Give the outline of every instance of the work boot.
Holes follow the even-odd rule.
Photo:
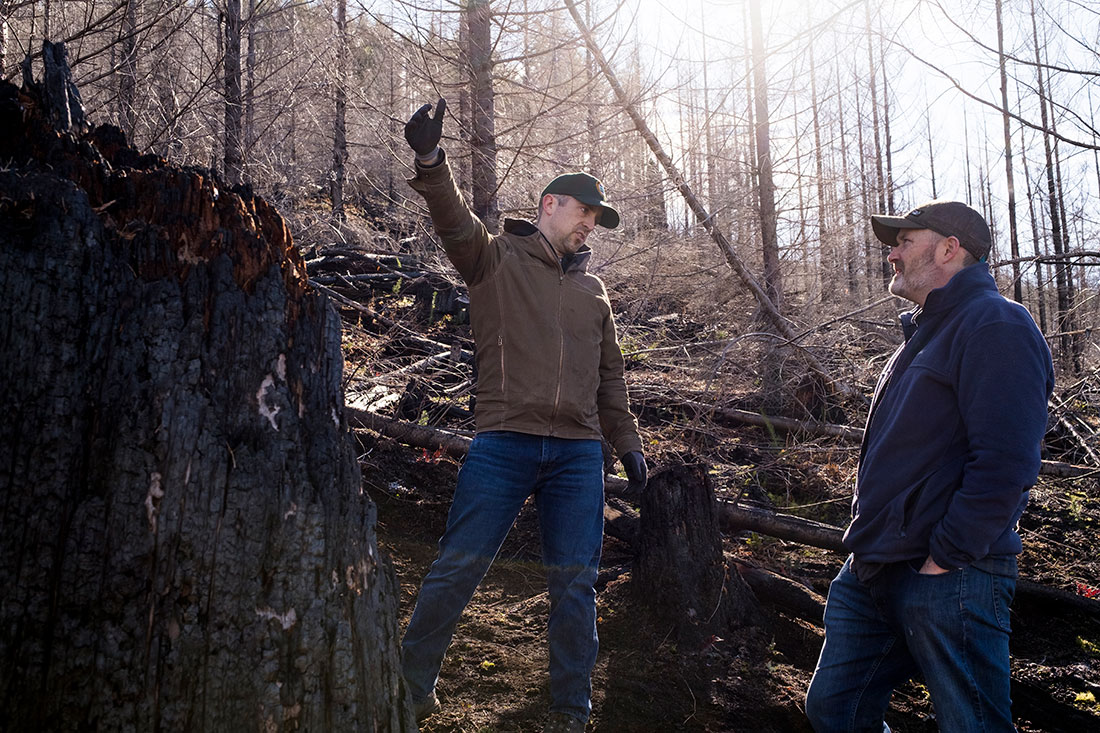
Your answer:
[[[441,711],[441,705],[434,689],[428,697],[420,701],[413,700],[412,705],[417,725],[435,713]]]
[[[586,726],[585,722],[568,714],[562,713],[551,713],[544,729],[544,733],[583,733]]]

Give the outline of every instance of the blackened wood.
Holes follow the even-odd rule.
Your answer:
[[[761,602],[777,607],[787,613],[810,622],[818,626],[822,626],[826,598],[800,583],[763,568],[755,567],[739,562],[732,562],[732,566],[747,583]]]
[[[50,119],[55,129],[63,132],[71,129],[81,131],[85,123],[85,113],[79,92],[73,80],[69,66],[67,50],[64,43],[43,42],[44,92]]]
[[[0,537],[0,730],[203,731],[415,731],[398,670],[396,582],[376,543],[376,508],[360,489],[360,476],[341,392],[340,318],[328,301],[310,288],[283,220],[264,200],[223,188],[208,172],[152,165],[144,169],[105,165],[94,141],[52,131],[42,99],[0,82],[0,292]]]
[[[639,597],[644,599],[655,620],[670,626],[677,637],[690,645],[750,621],[755,607],[752,592],[738,574],[729,572],[723,554],[712,484],[705,468],[699,465],[678,465],[654,474],[643,495],[633,582]]]

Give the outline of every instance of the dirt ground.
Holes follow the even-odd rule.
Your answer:
[[[763,601],[757,622],[691,648],[678,647],[670,631],[649,621],[645,604],[631,589],[631,547],[609,536],[605,541],[598,600],[601,648],[593,679],[593,711],[588,731],[810,731],[800,706],[823,637],[819,625],[792,617]],[[548,704],[546,625],[548,603],[540,568],[537,519],[530,504],[522,513],[497,560],[464,615],[446,659],[437,691],[444,709],[424,723],[424,731],[478,733],[541,730]],[[1100,731],[1100,615],[1019,593],[1013,609],[1013,699],[1020,731]],[[458,464],[362,432],[364,486],[379,506],[379,537],[400,581],[402,624],[408,621],[420,582],[435,556],[436,542],[443,529]],[[1089,596],[1100,584],[1100,481],[1095,477],[1043,480],[1034,492],[1031,507],[1022,524],[1026,549],[1021,561],[1023,577]],[[738,455],[772,497],[781,483],[788,505],[808,506],[803,515],[842,525],[847,505],[846,487],[836,482],[852,459],[831,449],[759,450],[743,446],[769,443],[762,431],[749,427],[725,438]],[[836,553],[747,533],[723,536],[725,555],[794,578],[823,594],[844,557]],[[912,681],[896,693],[886,720],[894,731],[936,731],[934,714],[923,686]],[[654,450],[652,468],[660,471],[663,455]],[[731,482],[715,481],[719,495]]]

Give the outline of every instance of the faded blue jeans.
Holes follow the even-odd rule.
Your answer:
[[[817,733],[888,731],[883,720],[894,687],[917,674],[928,689],[940,730],[946,733],[1015,731],[1011,715],[1009,649],[1010,626],[1009,609],[1015,590],[1015,558],[992,562],[997,574],[969,566],[941,575],[922,575],[908,563],[891,563],[865,585],[850,568],[850,556],[831,585],[824,618],[826,638],[806,698],[806,713]]]
[[[603,533],[603,459],[599,440],[571,440],[509,432],[484,432],[475,437],[460,471],[444,534],[439,543],[439,555],[424,581],[402,643],[403,674],[415,702],[424,699],[434,691],[443,659],[461,614],[494,559],[527,498],[534,493],[540,525],[542,549],[550,599],[549,636],[551,712],[561,712],[586,721],[590,715],[591,675],[598,649],[594,584],[597,576]]]

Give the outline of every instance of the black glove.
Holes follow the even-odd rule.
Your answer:
[[[647,467],[642,453],[638,451],[631,451],[622,456],[620,460],[623,466],[628,479],[628,484],[627,491],[633,493],[639,493],[645,488],[647,481]]]
[[[432,155],[438,147],[442,133],[443,118],[446,110],[446,100],[441,98],[437,101],[435,115],[428,117],[432,106],[430,103],[424,105],[414,113],[405,126],[405,137],[410,147],[416,152],[419,157],[426,158]]]

